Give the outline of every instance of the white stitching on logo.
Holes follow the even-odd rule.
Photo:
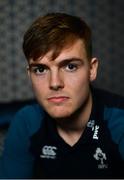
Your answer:
[[[56,158],[56,153],[57,147],[53,146],[51,146],[45,145],[42,149],[42,155],[39,156],[42,158],[44,158],[51,159],[49,158],[54,159]]]

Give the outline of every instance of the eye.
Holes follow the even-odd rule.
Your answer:
[[[77,66],[79,65],[72,63],[70,63],[66,65],[66,70],[71,72],[77,70]]]
[[[38,75],[41,75],[46,73],[47,69],[46,67],[41,65],[42,66],[37,66],[31,67],[31,72],[32,72]]]

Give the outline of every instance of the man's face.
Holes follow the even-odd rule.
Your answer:
[[[51,51],[41,58],[40,58],[36,61],[30,60],[29,66],[30,68],[29,73],[32,83],[33,89],[35,93],[37,99],[42,106],[51,117],[56,118],[66,118],[68,117],[78,110],[85,102],[90,93],[89,83],[95,79],[96,78],[97,66],[97,59],[95,58],[91,59],[91,61],[88,60],[83,42],[81,40],[77,40],[73,45],[69,47],[62,50],[57,58],[53,60],[51,60],[51,56],[52,52]]]

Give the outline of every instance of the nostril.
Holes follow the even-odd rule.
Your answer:
[[[54,85],[50,86],[50,90],[51,89],[56,91],[62,88],[62,86],[58,85]]]

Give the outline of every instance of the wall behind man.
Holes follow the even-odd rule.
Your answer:
[[[124,17],[124,0],[104,0],[100,1],[96,0],[67,0],[63,1],[59,0],[1,0],[0,3],[0,102],[6,102],[14,100],[22,100],[29,99],[33,97],[31,86],[26,71],[26,63],[25,58],[22,51],[22,40],[24,32],[36,17],[42,15],[46,13],[55,11],[64,12],[79,16],[85,19],[91,27],[93,32],[93,54],[99,58],[100,66],[98,76],[96,83],[98,86],[111,91],[119,94],[124,95],[124,82],[123,84],[124,75],[123,71],[124,67],[124,59],[123,61],[124,53],[123,47],[124,39],[124,25],[123,21]]]

